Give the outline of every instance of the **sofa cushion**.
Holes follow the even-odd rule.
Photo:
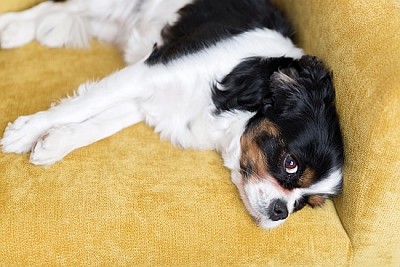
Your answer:
[[[328,266],[342,266],[347,264],[351,255],[350,242],[331,200],[322,208],[315,209],[305,208],[292,216],[283,226],[273,230],[264,230],[256,226],[247,213],[220,157],[216,152],[181,150],[162,140],[149,128],[143,124],[138,124],[100,142],[73,152],[62,161],[50,167],[40,167],[29,164],[27,155],[0,155],[0,262],[5,265],[88,265],[175,266],[263,266],[267,265],[288,266],[308,266],[318,264]],[[48,108],[50,104],[71,93],[80,83],[101,77],[123,66],[120,54],[109,46],[93,43],[90,49],[77,50],[44,48],[36,43],[32,43],[22,48],[0,51],[0,131],[4,132],[7,122],[15,120],[18,116],[35,112]]]

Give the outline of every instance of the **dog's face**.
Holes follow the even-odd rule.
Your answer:
[[[240,170],[242,178],[242,189],[247,207],[260,226],[267,228],[275,227],[283,223],[291,213],[301,209],[307,204],[313,207],[324,205],[325,200],[334,196],[340,191],[342,183],[340,140],[337,147],[328,144],[337,142],[328,138],[335,138],[334,134],[324,136],[317,124],[305,121],[299,124],[294,133],[288,135],[284,130],[285,125],[280,126],[263,117],[259,117],[250,122],[245,132],[241,138],[241,147]]]
[[[241,151],[240,162],[241,186],[242,197],[248,209],[260,226],[267,228],[275,227],[283,223],[290,214],[302,208],[307,204],[313,207],[320,206],[328,199],[338,194],[342,186],[343,144],[338,119],[334,103],[334,91],[330,74],[325,68],[320,61],[312,57],[306,56],[272,72],[267,83],[257,83],[261,86],[268,86],[261,104],[255,107],[256,115],[250,119],[240,141]]]

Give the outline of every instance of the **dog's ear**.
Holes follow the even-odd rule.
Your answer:
[[[304,83],[310,86],[306,88],[312,93],[316,95],[319,100],[323,100],[325,104],[329,105],[333,102],[335,97],[335,93],[333,85],[332,73],[323,63],[323,62],[316,57],[312,56],[304,56],[298,60],[298,69],[300,76],[304,79]]]
[[[321,61],[315,57],[309,56],[305,56],[295,61],[289,67],[280,69],[271,75],[270,86],[272,97],[272,104],[266,107],[264,112],[270,116],[272,115],[295,119],[300,118],[308,111],[313,112],[310,108],[314,107],[321,108],[332,105],[335,97],[331,74]]]
[[[254,57],[244,60],[239,64],[221,81],[213,86],[212,95],[213,101],[218,111],[236,110],[257,111],[268,103],[271,95],[270,87],[271,75],[272,75],[282,68],[287,68],[295,59],[282,57],[278,58],[268,58]]]

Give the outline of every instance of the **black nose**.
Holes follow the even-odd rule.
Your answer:
[[[277,199],[272,201],[268,208],[268,214],[270,219],[274,221],[277,221],[285,219],[288,217],[288,212],[286,204],[287,203],[279,199]]]

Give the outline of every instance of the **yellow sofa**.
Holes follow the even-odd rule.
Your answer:
[[[7,266],[221,266],[400,266],[400,2],[396,0],[374,1],[276,0],[296,26],[298,42],[307,52],[321,57],[333,70],[337,93],[337,104],[343,128],[346,154],[344,191],[340,197],[317,209],[306,208],[293,215],[283,226],[273,230],[262,230],[255,225],[247,214],[220,158],[215,152],[182,150],[162,140],[142,123],[129,128],[110,138],[74,152],[59,163],[49,167],[39,167],[28,164],[28,156],[0,154],[0,266]],[[45,48],[35,43],[13,50],[0,50],[0,132],[4,131],[6,124],[23,114],[30,114],[49,107],[49,103],[63,97],[84,81],[101,77],[123,66],[121,55],[110,46],[93,42],[90,49],[78,50]],[[0,12],[23,9],[39,0],[1,0]]]

